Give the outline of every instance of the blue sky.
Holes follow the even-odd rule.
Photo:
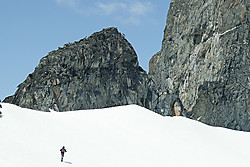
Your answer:
[[[118,0],[93,0],[91,1],[83,0],[7,0],[1,1],[0,10],[0,99],[2,100],[6,97],[13,94],[16,90],[18,85],[25,80],[29,73],[32,73],[42,57],[46,56],[50,51],[55,50],[59,47],[63,46],[65,43],[77,41],[107,27],[113,26],[118,28],[118,30],[126,35],[126,39],[132,44],[137,53],[140,65],[144,70],[148,71],[148,62],[153,55],[160,50],[164,30],[166,22],[166,16],[171,0]]]

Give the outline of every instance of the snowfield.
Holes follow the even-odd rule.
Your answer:
[[[24,109],[11,104],[1,103],[3,116],[0,120],[0,166],[3,167],[113,167],[250,167],[250,133],[230,130],[228,129],[208,126],[196,121],[181,117],[163,117],[142,107],[136,105],[132,105],[101,109],[80,111],[62,112],[48,112],[48,113]],[[60,149],[64,145],[68,151],[65,154],[64,162],[60,162]]]

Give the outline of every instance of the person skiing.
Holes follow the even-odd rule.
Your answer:
[[[67,152],[65,148],[65,146],[63,146],[61,150],[60,148],[61,156],[61,162],[63,162],[64,154],[66,152]]]

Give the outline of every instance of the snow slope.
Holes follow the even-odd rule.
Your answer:
[[[0,120],[0,166],[3,167],[103,167],[250,167],[250,133],[246,132],[242,132],[208,126],[196,121],[181,117],[163,117],[144,108],[135,105],[123,106],[104,109],[81,111],[74,111],[61,113],[55,112],[45,113],[21,108],[14,105],[2,103],[3,108],[1,109],[3,116]],[[64,145],[68,151],[65,155],[65,162],[60,162],[60,148]]]

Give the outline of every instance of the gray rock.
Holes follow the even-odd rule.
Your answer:
[[[161,51],[154,55],[150,61],[149,77],[153,80],[155,89],[159,92],[165,92],[166,98],[161,98],[157,101],[156,108],[163,108],[160,106],[169,106],[167,99],[172,96],[179,100],[179,106],[183,114],[188,117],[199,120],[210,125],[226,127],[233,129],[250,131],[249,90],[250,67],[249,60],[249,3],[245,0],[240,1],[230,0],[214,0],[198,1],[172,0],[167,19],[167,24],[164,33],[164,37]]]

